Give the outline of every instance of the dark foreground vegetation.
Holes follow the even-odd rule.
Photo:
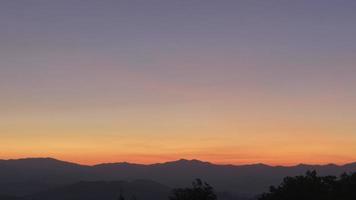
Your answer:
[[[192,183],[192,188],[182,188],[174,189],[172,192],[172,196],[170,196],[169,200],[215,200],[217,199],[217,195],[215,194],[214,190],[208,183],[204,182],[203,182],[199,179],[196,180],[196,181]]]
[[[286,177],[280,185],[276,187],[271,185],[269,192],[262,195],[257,200],[356,200],[356,173],[349,174],[343,173],[340,177],[332,176],[318,176],[316,171],[308,171],[304,176]],[[201,181],[202,180],[197,179],[192,188],[178,189],[173,190],[173,195],[169,200],[216,200],[217,198],[212,187],[208,184]]]
[[[260,200],[356,200],[356,173],[350,174],[343,173],[340,177],[332,176],[318,176],[316,171],[308,171],[305,175],[292,177],[286,177],[280,185],[276,187],[271,185],[269,192],[263,194],[256,199]],[[214,191],[213,187],[207,183],[198,179],[192,183],[192,188],[179,188],[173,190],[169,200],[218,200],[217,196]],[[118,200],[125,200],[122,196]]]
[[[217,196],[214,191],[213,187],[199,179],[197,179],[192,183],[192,187],[185,188],[181,188],[173,189],[170,196],[169,195],[169,200],[217,200]],[[126,199],[122,193],[123,192],[121,192],[118,198],[118,200],[126,200]],[[127,199],[128,200],[137,200],[136,196],[130,196],[132,197]]]
[[[356,173],[349,174],[345,173],[338,177],[334,176],[318,176],[316,171],[308,171],[305,175],[290,177],[285,177],[280,185],[276,186],[271,186],[268,192],[251,199],[252,200],[356,200]],[[174,189],[166,196],[157,199],[180,200],[226,200],[223,198],[219,198],[212,186],[198,178],[193,182],[191,187]],[[59,191],[60,195],[68,192],[72,195],[68,196],[61,196],[51,192],[44,196],[33,196],[29,198],[24,197],[22,198],[13,197],[4,195],[5,196],[0,195],[0,200],[41,200],[46,199],[51,200],[56,199],[84,200],[83,195],[75,195],[73,188],[66,188],[68,189]],[[119,193],[116,199],[119,200],[129,200],[152,199],[148,196],[158,191],[156,191],[146,187],[148,185],[141,181],[139,185],[148,190],[145,196],[127,195],[124,190],[118,188],[117,192]],[[101,189],[93,185],[88,185],[79,188],[84,192],[89,193],[89,190]],[[102,194],[95,197],[88,194],[85,199],[112,199],[108,196]],[[235,200],[240,200],[240,198],[232,198]]]
[[[288,177],[284,178],[283,182],[277,187],[271,186],[269,192],[262,195],[258,200],[356,200],[356,173],[350,174],[343,173],[340,177],[330,176],[318,176],[316,171],[308,171],[305,176]]]

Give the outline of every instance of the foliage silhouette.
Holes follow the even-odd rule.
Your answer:
[[[356,173],[352,174],[347,174],[345,173],[338,178],[334,176],[317,176],[316,171],[308,171],[305,176],[288,177],[284,178],[283,182],[277,187],[271,186],[269,192],[262,195],[258,200],[356,200]]]
[[[173,189],[172,194],[169,198],[171,200],[217,200],[217,197],[215,193],[213,188],[207,183],[199,179],[196,179],[192,184],[192,188],[183,188]]]
[[[120,194],[118,198],[118,200],[125,200],[125,199],[121,192],[120,193]]]
[[[126,200],[123,194],[122,188],[121,190],[120,188],[120,192],[117,200]]]

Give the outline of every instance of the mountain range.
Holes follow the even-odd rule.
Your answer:
[[[271,166],[263,164],[239,165],[220,165],[202,161],[181,159],[176,161],[146,165],[123,162],[119,163],[109,163],[90,166],[77,164],[58,160],[51,158],[26,158],[28,159],[6,160],[0,160],[0,195],[0,199],[15,199],[10,196],[30,197],[35,200],[53,199],[70,200],[93,199],[98,196],[107,196],[101,199],[115,199],[122,189],[124,194],[137,197],[137,199],[167,199],[171,188],[182,187],[187,187],[194,179],[199,178],[211,184],[216,190],[222,199],[234,199],[254,196],[263,192],[267,191],[269,186],[278,184],[286,176],[292,176],[304,174],[308,170],[315,170],[321,175],[339,175],[344,172],[352,172],[356,171],[356,163],[341,165],[330,164],[326,165],[310,165],[302,164],[294,166]]]

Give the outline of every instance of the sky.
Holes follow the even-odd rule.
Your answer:
[[[0,159],[31,157],[50,157],[85,164],[125,161],[139,163],[157,163],[182,158],[234,164],[264,163],[274,165],[291,165],[301,163],[334,163],[341,164],[356,161],[356,4],[354,0],[301,0],[295,1],[273,0],[192,0],[101,0],[1,0],[0,5]]]

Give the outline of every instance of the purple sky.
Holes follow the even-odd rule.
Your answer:
[[[287,163],[303,161],[303,155],[312,155],[305,161],[318,162],[344,162],[356,159],[352,142],[356,142],[356,24],[356,1],[332,0],[264,1],[244,0],[157,1],[115,0],[56,0],[1,0],[0,5],[0,134],[3,139],[0,146],[5,146],[2,157],[49,155],[77,160],[79,153],[68,155],[60,152],[94,151],[90,145],[92,141],[84,141],[82,146],[70,145],[69,141],[80,143],[83,136],[95,141],[104,136],[119,141],[106,150],[83,162],[95,162],[99,156],[114,152],[108,159],[120,159],[122,155],[133,155],[141,162],[151,162],[142,158],[146,148],[114,148],[115,145],[129,146],[135,142],[161,146],[157,142],[163,138],[168,147],[162,147],[150,153],[153,162],[161,152],[168,152],[164,158],[195,157],[223,162],[252,162],[261,160],[272,163]],[[290,145],[291,149],[278,151],[290,137],[305,138],[311,135],[316,139],[306,148],[301,140]],[[237,153],[244,149],[252,148],[263,142],[277,149],[261,157],[255,157],[262,149]],[[219,148],[232,153],[210,157],[208,153]],[[287,152],[295,156],[288,160],[282,152]],[[43,139],[43,145],[36,145],[35,138]],[[179,140],[192,141],[185,146],[180,144]],[[188,151],[181,154],[172,153],[183,149]],[[51,149],[46,143],[58,145]],[[248,140],[261,137],[265,139]]]

